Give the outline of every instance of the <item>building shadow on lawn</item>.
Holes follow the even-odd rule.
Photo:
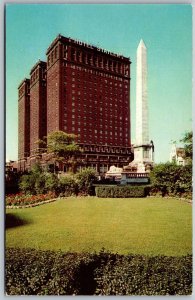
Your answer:
[[[15,215],[16,214],[8,213],[7,212],[5,219],[5,228],[7,229],[25,225],[32,223],[30,220],[27,220]]]

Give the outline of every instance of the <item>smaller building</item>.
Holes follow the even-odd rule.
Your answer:
[[[171,152],[170,155],[170,162],[174,162],[178,165],[184,166],[188,163],[187,162],[185,154],[185,149],[181,147],[177,147],[175,143],[172,146]]]
[[[6,161],[5,169],[6,173],[10,171],[11,172],[17,172],[18,166],[18,165],[17,161],[8,160],[10,161]]]

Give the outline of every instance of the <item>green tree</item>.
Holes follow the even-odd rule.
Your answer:
[[[75,156],[79,154],[81,152],[78,145],[74,142],[77,136],[73,134],[69,134],[62,131],[54,131],[56,132],[51,132],[47,137],[47,152],[50,156],[49,157],[53,160],[54,166],[54,172],[56,167],[56,162],[61,162],[65,164],[66,165],[70,165],[72,166],[75,161]]]
[[[168,195],[171,196],[178,196],[187,197],[191,198],[192,194],[192,169],[191,164],[184,166],[179,166],[173,163],[164,163],[166,164],[161,163],[154,166],[154,167],[150,174],[150,178],[152,186],[152,191],[155,193],[161,193],[162,196]]]
[[[76,178],[78,185],[79,192],[83,193],[84,194],[93,195],[94,192],[93,187],[93,183],[97,180],[96,171],[93,169],[89,167],[90,168],[86,168],[79,171],[80,172],[76,174]]]
[[[184,136],[180,141],[181,142],[184,144],[185,154],[186,158],[190,160],[191,161],[192,161],[193,151],[193,132],[191,131],[187,132],[186,132]]]
[[[77,195],[78,193],[78,186],[76,181],[73,176],[69,175],[68,176],[64,176],[60,177],[58,187],[58,189],[60,196],[64,196],[64,197],[73,195]]]
[[[45,189],[45,180],[43,172],[39,163],[37,163],[33,165],[31,171],[27,174],[23,175],[20,180],[19,186],[22,191],[28,194],[35,194],[44,193]]]

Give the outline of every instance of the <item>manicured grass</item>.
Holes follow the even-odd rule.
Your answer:
[[[103,248],[109,251],[124,254],[130,253],[135,254],[158,255],[178,256],[192,253],[192,208],[190,204],[174,199],[150,198],[116,199],[103,199],[94,197],[78,198],[71,197],[66,199],[60,199],[55,202],[32,208],[11,210],[7,209],[7,219],[6,242],[7,247],[33,248],[47,250],[45,249],[79,252],[90,252],[99,251]]]

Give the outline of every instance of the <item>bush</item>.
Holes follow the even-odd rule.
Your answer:
[[[46,193],[51,192],[57,192],[58,188],[58,179],[56,175],[48,172],[44,172],[41,168],[39,164],[35,164],[32,168],[32,170],[28,173],[30,174],[26,174],[21,177],[19,185],[20,189],[23,193],[33,195],[37,194],[37,195]]]
[[[70,176],[63,176],[65,177],[60,177],[58,185],[58,192],[60,196],[66,196],[77,195],[78,193],[78,187],[77,183],[74,178],[73,178]]]
[[[5,267],[6,285],[6,293],[9,295],[188,295],[192,293],[192,255],[180,257],[166,257],[164,256],[150,257],[138,255],[127,255],[127,256],[109,253],[102,251],[98,254],[80,253],[82,254],[34,250],[32,249],[15,249],[11,248],[6,250],[6,263]]]
[[[163,196],[174,196],[185,197],[189,198],[192,197],[192,165],[180,166],[177,165],[172,163],[167,163],[165,164],[160,164],[156,165],[150,174],[150,178],[152,186],[151,190],[151,194],[155,195],[159,194]]]
[[[91,288],[94,289],[93,285],[87,284],[91,282],[89,276],[91,272],[93,262],[93,256],[86,254],[67,253],[47,251],[40,251],[32,249],[15,249],[11,248],[6,250],[6,292],[10,295],[62,295],[85,294],[92,294]]]
[[[42,170],[39,164],[34,164],[29,174],[23,175],[20,180],[19,185],[20,190],[27,194],[41,194],[45,192],[45,178]]]
[[[49,191],[53,192],[57,194],[58,189],[59,181],[56,174],[51,173],[47,172],[48,173],[44,173],[45,181],[44,188],[45,186],[45,191]]]
[[[27,194],[35,194],[35,190],[34,186],[35,186],[34,178],[30,175],[23,175],[20,180],[19,185],[20,190]]]
[[[192,256],[180,257],[164,257],[166,256],[149,257],[138,255],[130,255],[126,256],[118,255],[111,255],[107,259],[96,272],[96,279],[97,283],[96,294],[101,295],[185,295],[191,294],[192,290]]]
[[[94,169],[88,168],[82,170],[77,174],[75,179],[69,175],[70,176],[64,176],[59,179],[56,175],[48,172],[44,172],[39,165],[35,164],[29,174],[22,176],[20,182],[19,187],[20,185],[20,190],[26,194],[31,194],[31,195],[47,193],[49,191],[54,192],[58,195],[62,196],[66,196],[77,195],[78,193],[86,195],[95,195],[93,184],[96,179],[96,177]]]
[[[95,189],[96,195],[97,197],[106,198],[122,198],[139,197],[143,197],[147,196],[148,192],[148,190],[147,186],[129,186],[125,185],[127,186],[96,186]]]
[[[95,170],[91,168],[84,168],[86,169],[82,169],[78,174],[77,172],[76,178],[78,186],[79,191],[81,194],[88,195],[94,195],[95,193],[94,189],[93,184],[97,179]]]

